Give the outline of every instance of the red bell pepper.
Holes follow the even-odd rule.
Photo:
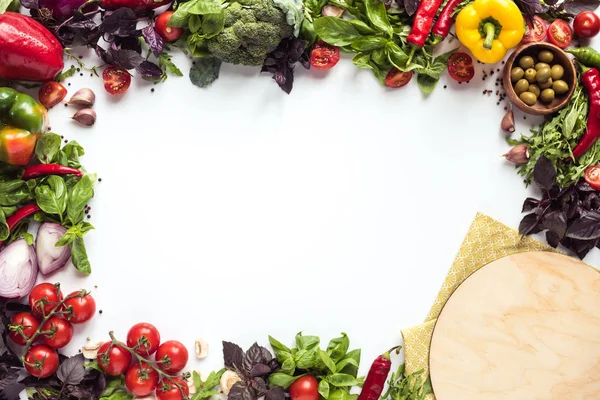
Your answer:
[[[42,25],[30,17],[12,12],[6,12],[0,15],[0,78],[16,80],[37,81],[45,81],[53,79],[64,67],[63,56],[63,48],[56,38]]]
[[[153,0],[102,0],[102,4],[105,8],[112,9],[122,8],[120,7],[130,8],[136,11],[142,11],[150,9],[154,9],[171,3],[174,0],[161,0],[157,1]]]

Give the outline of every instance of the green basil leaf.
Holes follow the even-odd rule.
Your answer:
[[[65,232],[65,233],[55,244],[56,247],[64,246],[69,245],[74,242],[75,238],[79,237],[80,238],[84,237],[81,231],[80,225],[76,225],[71,227]]]
[[[386,66],[390,66],[390,63],[387,56],[386,52],[384,48],[380,48],[372,51],[371,56],[372,61],[376,64],[382,67]]]
[[[329,395],[330,389],[329,383],[325,380],[324,379],[319,382],[318,391],[324,399],[328,399]]]
[[[9,238],[10,232],[9,228],[6,222],[5,212],[1,208],[0,210],[0,241],[4,241]]]
[[[7,218],[16,212],[17,208],[16,206],[0,206],[0,210],[3,212],[5,217]]]
[[[303,349],[298,351],[295,356],[294,359],[297,368],[306,370],[317,366],[319,360],[315,350],[314,349],[308,350]]]
[[[85,154],[83,147],[76,141],[71,141],[62,148],[61,153],[64,154],[64,160],[62,157],[60,162],[62,165],[66,165],[71,167],[81,169],[81,164],[79,158]]]
[[[94,360],[84,364],[84,368],[88,368],[93,369],[99,372],[104,373],[104,372],[99,365],[97,361],[98,360]]]
[[[79,271],[85,274],[91,274],[91,266],[88,258],[87,253],[83,239],[79,237],[76,237],[71,245],[71,258],[74,265]]]
[[[194,3],[187,9],[190,14],[202,15],[220,13],[222,10],[222,0],[193,0],[188,3]],[[187,2],[183,5],[188,4]]]
[[[369,26],[364,22],[359,19],[353,19],[348,21],[351,25],[353,25],[358,32],[363,35],[373,35],[377,34],[377,31]]]
[[[212,371],[208,376],[203,386],[206,390],[207,389],[211,390],[218,385],[220,380],[222,376],[226,371],[228,369],[224,368],[218,371]]]
[[[6,11],[8,10],[12,3],[12,0],[0,0],[0,14],[2,14]]]
[[[294,381],[300,377],[301,376],[292,376],[284,373],[276,372],[272,374],[271,374],[269,378],[269,383],[272,385],[281,387],[285,389],[287,389]]]
[[[449,60],[452,55],[458,51],[459,47],[456,48],[439,55],[435,58],[435,63],[440,63],[444,65],[445,66],[447,66]]]
[[[105,390],[101,393],[100,397],[108,396],[114,393],[120,389],[123,388],[124,382],[123,376],[116,376],[118,377],[111,378],[106,385]],[[90,364],[84,365],[86,367],[91,367]],[[96,365],[99,367],[96,360]]]
[[[221,8],[221,11],[217,13],[204,15],[202,19],[202,28],[201,26],[202,33],[205,38],[211,38],[217,35],[223,30],[224,26],[224,12]]]
[[[305,18],[302,22],[300,29],[300,37],[307,41],[307,48],[309,48],[316,42],[317,38],[317,34],[314,28],[313,22]]]
[[[358,368],[360,364],[361,356],[361,349],[356,349],[347,353],[344,357],[341,362],[345,360],[352,360],[344,365],[343,367],[337,367],[337,371],[356,377],[358,374]]]
[[[220,68],[222,62],[215,57],[209,56],[200,59],[191,67],[189,75],[191,82],[196,86],[203,88],[207,87],[219,77]]]
[[[352,371],[348,371],[347,366],[351,366],[355,367],[355,370],[358,371],[359,363],[358,365],[357,361],[351,358],[344,358],[337,363],[336,366],[337,371],[347,373],[351,375],[356,376],[356,372]]]
[[[27,183],[19,179],[15,180],[7,181],[0,183],[0,206],[15,206],[20,204],[23,200],[27,199],[30,195],[30,190]]]
[[[371,55],[363,53],[357,53],[353,58],[353,63],[360,68],[370,69],[381,83],[384,83],[386,73],[380,69],[380,67],[374,63],[371,59]]]
[[[93,190],[96,179],[96,174],[89,174],[83,176],[71,189],[68,197],[67,208],[67,215],[71,223],[75,225],[83,221],[85,206],[93,196],[95,194]]]
[[[331,358],[328,353],[320,349],[317,349],[317,353],[319,357],[324,364],[329,370],[332,373],[336,373],[337,371],[335,363]]]
[[[351,375],[342,373],[337,373],[329,375],[324,378],[332,385],[338,387],[349,387],[354,386],[360,383],[358,379]]]
[[[40,163],[45,164],[52,163],[56,162],[58,154],[59,154],[62,141],[60,135],[53,133],[45,133],[38,138],[35,148],[35,154]]]
[[[296,364],[293,357],[290,353],[288,353],[289,355],[283,362],[281,365],[280,371],[287,374],[292,375],[294,374],[296,368]]]
[[[203,382],[200,376],[197,371],[194,370],[192,373],[192,378],[195,390],[197,392],[202,389]]]
[[[61,220],[67,205],[67,188],[63,178],[59,176],[54,175],[48,177],[45,183],[38,185],[35,190],[36,200],[37,205],[46,213],[51,214],[58,215]]]
[[[27,232],[23,232],[21,235],[28,245],[33,245],[34,241],[34,239],[33,235]]]
[[[201,18],[197,15],[191,15],[188,21],[188,27],[191,32],[194,33],[198,32],[201,28],[202,26],[202,22]]]
[[[369,20],[376,29],[384,33],[391,38],[393,34],[393,30],[391,25],[387,16],[387,11],[384,4],[382,0],[365,0],[364,2],[367,16]]]
[[[328,400],[352,400],[351,396],[350,395],[346,390],[337,388],[331,391]],[[403,400],[407,398],[399,398]]]
[[[419,74],[417,77],[417,82],[419,87],[423,93],[427,95],[428,94],[432,93],[436,86],[439,80],[435,78],[425,74]]]
[[[402,48],[392,41],[389,41],[386,45],[386,52],[389,62],[400,71],[405,71],[406,67],[406,63],[408,62],[409,57],[402,49]]]
[[[370,36],[364,37],[359,39],[352,43],[352,48],[357,51],[361,51],[366,52],[381,48],[385,46],[388,41],[388,39],[378,36]]]
[[[332,339],[329,343],[327,347],[327,351],[329,355],[334,363],[339,361],[344,358],[349,347],[350,342],[348,336],[344,333],[342,333],[342,336],[338,338]]]
[[[270,345],[272,348],[276,356],[280,353],[283,352],[290,354],[291,350],[286,346],[280,342],[276,339],[269,335],[268,337]]]
[[[315,336],[303,336],[301,331],[296,336],[296,345],[299,350],[315,350],[319,345],[320,341],[319,337]]]
[[[337,46],[344,46],[351,45],[351,43],[361,38],[362,36],[358,31],[353,24],[340,18],[330,16],[326,16],[315,19],[313,23],[315,31],[321,39],[330,44]]]

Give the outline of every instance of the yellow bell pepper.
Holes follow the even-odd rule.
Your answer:
[[[476,0],[461,10],[456,19],[456,32],[460,42],[470,50],[476,59],[484,63],[496,63],[503,59],[509,49],[519,44],[524,34],[524,19],[520,10],[512,0]]]

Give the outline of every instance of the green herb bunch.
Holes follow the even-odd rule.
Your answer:
[[[403,363],[396,372],[394,372],[388,382],[388,390],[382,395],[382,400],[425,400],[429,394],[433,394],[430,378],[428,377],[423,378],[424,370],[417,371],[409,375],[405,375],[405,366]]]

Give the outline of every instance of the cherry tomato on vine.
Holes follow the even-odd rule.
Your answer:
[[[413,75],[413,71],[404,72],[400,71],[396,68],[392,68],[387,74],[385,79],[385,83],[387,87],[394,88],[399,88],[404,86],[409,83]]]
[[[138,323],[130,329],[127,335],[127,346],[133,348],[139,345],[136,350],[136,353],[145,356],[147,356],[155,353],[159,346],[160,342],[160,334],[157,328],[153,325],[149,323]]]
[[[573,33],[571,28],[569,24],[564,20],[560,19],[556,19],[550,26],[547,32],[548,40],[553,44],[563,49],[567,47],[571,44]]]
[[[523,43],[540,42],[545,40],[547,32],[547,23],[543,19],[538,16],[534,16],[533,19],[525,18],[526,26],[526,30],[522,40]]]
[[[35,286],[31,291],[29,297],[29,305],[31,308],[34,315],[39,316],[48,315],[59,302],[63,298],[62,293],[54,284],[48,283],[42,283]]]
[[[327,70],[335,66],[338,62],[340,58],[340,52],[338,47],[330,45],[323,41],[319,39],[314,45],[311,52],[310,59],[310,63],[312,67],[318,70]]]
[[[109,375],[116,376],[120,375],[126,372],[131,364],[132,354],[125,349],[117,345],[111,346],[111,342],[106,342],[98,349],[97,360],[99,365],[103,371]]]
[[[125,385],[130,392],[137,396],[146,396],[157,388],[159,377],[158,372],[153,369],[147,363],[137,363],[127,370],[125,377]]]
[[[11,319],[11,326],[15,327],[19,326],[21,330],[22,334],[15,330],[10,330],[9,337],[16,344],[21,346],[25,345],[26,341],[25,336],[28,339],[32,337],[40,325],[40,323],[36,316],[29,312],[22,312],[14,315]]]
[[[175,13],[172,11],[165,11],[158,16],[156,20],[155,27],[156,31],[163,40],[167,42],[174,42],[183,36],[184,30],[183,28],[179,28],[168,26],[168,23],[171,17]]]
[[[466,53],[458,52],[460,53],[454,53],[450,58],[448,64],[448,71],[451,77],[456,81],[461,82],[465,82],[469,81],[473,78],[475,71],[474,72],[473,62],[472,58]]]
[[[600,190],[600,165],[596,164],[598,165],[593,165],[589,167],[585,170],[584,177],[585,181],[592,186],[592,188],[596,190]]]
[[[61,84],[57,82],[53,81],[48,81],[41,86],[38,93],[39,100],[42,105],[46,108],[50,108],[56,105],[62,101],[66,97],[67,93],[67,89]]]
[[[65,316],[71,323],[76,324],[89,321],[94,315],[96,310],[96,304],[91,294],[87,293],[82,295],[78,295],[81,291],[77,291],[70,294],[66,297],[69,297],[77,295],[77,297],[72,298],[65,300],[64,304],[66,313]]]
[[[103,79],[104,83],[104,87],[107,92],[113,95],[122,94],[126,92],[130,85],[131,81],[131,75],[125,69],[113,66],[108,66],[110,67],[105,68],[102,74]]]
[[[184,369],[188,360],[188,351],[182,343],[174,340],[170,340],[161,344],[157,351],[155,358],[161,370],[170,373],[176,373]]]
[[[583,38],[591,38],[597,35],[600,31],[600,18],[595,12],[589,11],[583,11],[576,16],[573,22],[574,30],[578,37]]]
[[[189,396],[189,387],[186,381],[179,377],[172,379],[164,377],[160,382],[156,390],[156,395],[159,400],[182,400],[188,396]]]
[[[58,349],[67,345],[71,340],[73,336],[73,328],[70,322],[61,317],[53,316],[43,324],[41,330],[50,333],[45,333],[41,335],[42,341],[47,345],[53,348]]]
[[[25,367],[29,374],[38,378],[45,378],[54,374],[58,368],[59,362],[58,353],[47,345],[39,344],[31,347],[25,357]]]
[[[318,388],[319,384],[317,380],[314,376],[310,375],[304,375],[296,380],[292,384],[289,389],[289,393],[292,400],[319,400],[319,395]]]

